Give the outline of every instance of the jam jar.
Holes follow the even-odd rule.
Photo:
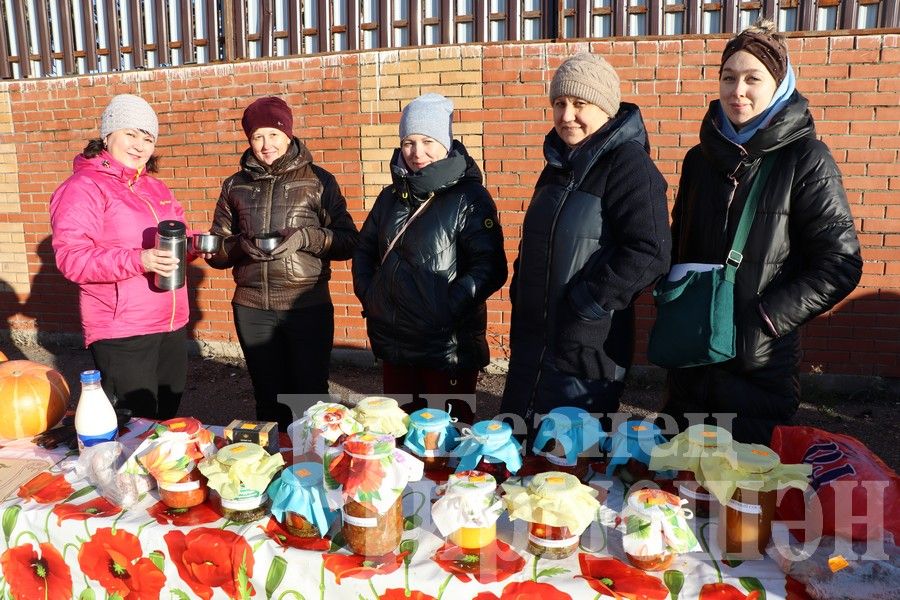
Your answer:
[[[689,427],[683,432],[688,444],[687,452],[693,456],[703,456],[715,452],[719,449],[730,452],[732,447],[733,439],[730,432],[720,427],[704,424],[697,424]],[[709,491],[698,482],[694,471],[680,470],[677,477],[678,483],[677,487],[678,495],[688,501],[688,507],[692,509],[696,516],[706,518],[710,516],[712,503],[716,501]],[[699,470],[699,462],[695,468]]]
[[[763,489],[741,488],[739,479],[739,485],[725,506],[724,521],[725,541],[723,545],[725,552],[731,555],[754,557],[763,553],[771,538],[771,526],[776,507],[777,489],[765,489],[773,486],[759,486]],[[780,459],[774,451],[763,445],[734,443],[736,469],[745,474],[745,484],[751,480],[764,481],[767,473],[773,471],[780,463]]]
[[[490,544],[496,539],[496,520],[502,512],[502,504],[497,495],[497,482],[491,475],[476,470],[451,474],[441,495],[432,507],[432,519],[441,533],[467,554],[473,555],[479,553],[481,549]]]
[[[340,404],[320,401],[307,409],[302,417],[288,426],[287,432],[292,442],[296,461],[313,460],[317,457],[321,460],[327,448],[339,445],[347,435],[362,431],[364,427],[355,420],[352,410]]]
[[[426,408],[413,412],[409,417],[409,428],[403,446],[423,461],[426,472],[442,471],[447,469],[452,449],[457,445],[456,437],[457,431],[453,424],[454,419],[445,411],[438,409]]]
[[[198,464],[200,471],[209,478],[209,485],[214,491],[215,504],[224,518],[237,523],[248,523],[264,517],[269,513],[269,500],[264,487],[260,490],[244,483],[248,481],[258,481],[260,477],[267,480],[265,484],[281,470],[284,461],[280,454],[270,455],[263,447],[253,443],[240,442],[225,446],[213,457]]]
[[[409,417],[399,406],[396,400],[389,397],[373,396],[361,399],[357,404],[354,410],[355,419],[369,432],[390,434],[395,438],[402,438],[408,431]]]
[[[537,470],[542,471],[557,471],[569,473],[583,480],[589,472],[589,459],[587,455],[592,447],[596,446],[599,455],[599,443],[605,435],[601,430],[599,420],[583,409],[575,407],[559,407],[552,410],[542,419],[532,447],[537,460]]]
[[[157,484],[161,501],[170,508],[188,508],[202,504],[207,498],[208,494],[207,479],[195,468],[177,482],[166,482],[157,480]]]
[[[282,523],[287,531],[293,535],[305,538],[323,538],[336,518],[336,513],[328,508],[323,485],[323,471],[321,463],[301,462],[283,470],[280,476],[270,484],[267,492],[271,500],[271,511],[274,517]]]
[[[624,531],[622,539],[624,552],[629,562],[637,568],[647,571],[665,570],[671,564],[676,554],[689,552],[696,546],[697,541],[687,523],[693,516],[692,512],[683,508],[686,501],[670,493],[654,488],[645,488],[633,492],[628,496],[625,507],[618,517]]]
[[[455,450],[460,459],[456,471],[478,470],[492,475],[498,483],[502,483],[521,468],[522,464],[521,453],[521,447],[512,435],[512,427],[505,422],[492,420],[478,422],[470,429],[464,429],[461,443]]]
[[[611,477],[615,472],[625,483],[633,483],[641,480],[652,479],[654,474],[649,470],[650,454],[654,446],[666,442],[658,426],[650,422],[633,420],[621,423],[612,437],[606,476]]]

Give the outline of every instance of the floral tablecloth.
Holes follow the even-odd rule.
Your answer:
[[[666,572],[647,574],[625,564],[620,532],[608,527],[622,503],[622,484],[597,477],[591,482],[606,498],[599,520],[582,535],[580,549],[570,558],[558,561],[537,558],[526,552],[527,530],[522,522],[510,522],[503,516],[498,523],[498,540],[480,556],[466,555],[437,536],[429,514],[435,485],[427,480],[411,485],[403,497],[406,531],[398,552],[375,559],[352,555],[344,548],[340,535],[311,543],[289,534],[271,517],[244,526],[226,521],[206,504],[190,509],[167,509],[153,491],[126,511],[101,498],[86,481],[76,481],[64,468],[69,457],[18,442],[0,448],[0,458],[43,458],[54,465],[21,487],[17,494],[0,504],[3,546],[0,558],[0,598],[57,600],[191,598],[355,599],[520,599],[615,598],[693,600],[787,598],[785,577],[771,559],[731,563],[717,560],[716,523],[699,522],[698,532],[706,549],[677,557]],[[148,425],[139,421],[131,423],[133,437]]]

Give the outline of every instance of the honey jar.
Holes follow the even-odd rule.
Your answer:
[[[450,475],[447,485],[439,489],[440,496],[432,507],[432,519],[440,532],[467,554],[478,554],[481,549],[496,540],[496,520],[502,512],[502,503],[496,493],[496,480],[491,475],[478,471],[464,471]]]

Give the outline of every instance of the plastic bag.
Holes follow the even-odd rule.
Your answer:
[[[136,504],[142,495],[155,487],[155,481],[148,475],[144,475],[120,472],[120,467],[124,464],[126,457],[123,445],[117,441],[102,443],[83,449],[77,461],[68,463],[67,471],[73,472],[76,477],[85,479],[96,488],[98,493],[111,502],[124,508],[129,508]]]
[[[809,427],[779,426],[774,429],[771,446],[779,455],[783,463],[797,464],[806,463],[812,466],[811,486],[807,491],[791,490],[786,492],[777,507],[777,519],[787,521],[792,534],[799,541],[834,535],[853,540],[879,540],[893,533],[893,540],[900,540],[900,511],[896,510],[900,503],[900,477],[856,438]],[[805,526],[798,526],[798,522],[805,522]]]

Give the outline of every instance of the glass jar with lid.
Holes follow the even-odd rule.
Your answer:
[[[550,559],[563,559],[574,553],[578,546],[581,534],[595,519],[600,503],[597,499],[598,491],[583,484],[573,475],[560,472],[548,472],[535,475],[526,487],[506,483],[502,485],[505,492],[503,499],[512,520],[518,519],[529,523],[528,550],[537,556]]]
[[[616,474],[627,483],[633,483],[641,480],[654,478],[654,474],[650,470],[649,465],[652,449],[658,445],[666,442],[659,427],[654,423],[647,421],[630,420],[620,424],[611,437],[611,441],[606,476],[611,477]],[[671,479],[675,476],[675,471],[658,473],[662,478]]]
[[[202,461],[199,465],[200,471],[208,478],[209,486],[216,494],[216,503],[221,515],[228,520],[238,523],[252,522],[268,514],[268,499],[266,489],[273,478],[283,468],[284,460],[280,454],[270,454],[258,444],[241,442],[228,445],[219,450],[213,458]]]
[[[304,538],[321,538],[326,535],[338,515],[327,506],[323,481],[323,469],[321,463],[303,462],[284,469],[279,477],[272,481],[268,488],[267,493],[271,501],[271,514],[284,525],[286,530],[293,535]]]
[[[318,402],[306,410],[302,417],[288,426],[287,432],[292,442],[296,462],[304,462],[315,457],[321,460],[325,453],[325,449],[340,444],[347,435],[363,431],[363,426],[354,418],[352,409],[340,404],[328,402]]]
[[[626,557],[632,565],[643,570],[664,570],[670,565],[676,554],[689,552],[697,546],[697,541],[686,521],[694,516],[690,511],[683,508],[686,501],[660,489],[646,488],[632,492],[628,497],[625,507],[619,516],[620,526],[623,530],[623,547]]]
[[[437,527],[438,531],[467,554],[477,554],[496,539],[496,520],[502,512],[503,506],[496,492],[497,488],[496,480],[490,475],[479,471],[464,471],[451,474],[441,494],[432,507],[432,519]]]
[[[409,417],[399,406],[396,400],[390,397],[372,396],[361,399],[354,409],[354,415],[357,421],[362,425],[365,430],[375,433],[382,433],[389,434],[396,438],[402,438],[408,431]]]
[[[503,421],[492,420],[478,422],[470,429],[463,429],[460,444],[455,451],[459,459],[458,472],[476,470],[491,474],[498,483],[502,483],[512,474],[518,472],[522,465],[521,446],[513,436],[511,426]]]
[[[326,492],[329,505],[334,510],[340,509],[342,514],[342,533],[351,551],[362,556],[380,556],[394,551],[399,546],[403,532],[402,494],[408,482],[422,479],[423,462],[395,447],[395,439],[391,434],[364,432],[347,436],[340,449],[331,449],[326,452],[324,463]]]
[[[414,412],[409,415],[409,428],[404,441],[404,447],[424,462],[426,472],[434,473],[445,470],[448,466],[451,452],[457,445],[457,431],[453,424],[455,421],[448,412],[438,409],[426,408]]]
[[[538,459],[538,471],[559,471],[573,474],[581,480],[587,476],[589,469],[589,459],[587,455],[593,447],[599,455],[599,445],[605,436],[600,426],[599,420],[583,409],[576,407],[558,407],[546,414],[541,421],[532,448],[533,452]]]

